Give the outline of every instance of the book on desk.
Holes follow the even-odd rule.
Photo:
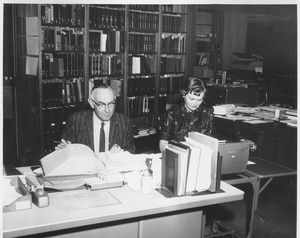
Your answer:
[[[163,154],[162,159],[162,180],[160,192],[167,197],[190,195],[195,195],[204,192],[216,192],[219,190],[220,176],[220,168],[218,168],[218,140],[212,137],[196,132],[190,132],[185,142],[170,141]]]

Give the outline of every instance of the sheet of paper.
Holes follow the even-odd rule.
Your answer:
[[[26,19],[26,35],[33,35],[38,36],[39,34],[38,28],[39,24],[39,22],[38,17],[28,17],[24,18]]]
[[[38,55],[39,50],[38,48],[39,44],[39,40],[38,37],[30,36],[31,37],[26,37],[26,43],[27,55]]]
[[[267,123],[271,123],[274,121],[268,120],[262,120],[256,119],[258,120],[253,120],[245,121],[245,123],[254,124],[260,124]]]
[[[76,189],[81,187],[85,185],[85,182],[83,178],[73,179],[59,179],[61,180],[54,179],[56,180],[52,180],[49,178],[40,178],[41,184],[45,185],[44,186],[44,187],[49,188],[60,190],[67,190]]]
[[[7,206],[11,204],[19,198],[23,196],[17,192],[16,191],[15,187],[10,184],[11,183],[11,179],[9,178],[3,178],[2,181],[2,186],[3,202],[3,206]]]
[[[144,157],[134,155],[126,151],[121,152],[117,153],[113,153],[107,152],[98,154],[98,157],[105,163],[106,167],[106,169],[110,170],[114,170],[119,172],[126,171],[140,170],[147,169],[145,161],[146,159],[145,155]]]
[[[255,162],[248,160],[247,165],[251,165],[256,164]]]
[[[91,191],[84,191],[86,190],[78,192],[58,193],[53,194],[57,202],[61,208],[69,211],[76,210],[92,208],[111,205],[117,204],[121,203],[107,191],[103,190]]]
[[[38,71],[38,59],[37,57],[33,57],[27,56],[26,59],[26,74],[28,75],[32,75],[36,76]]]

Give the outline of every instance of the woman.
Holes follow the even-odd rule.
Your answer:
[[[206,90],[205,84],[200,78],[191,77],[185,80],[179,92],[183,95],[184,102],[180,104],[174,106],[169,110],[165,113],[162,127],[159,146],[162,153],[165,149],[165,148],[170,140],[185,141],[185,137],[187,137],[189,132],[194,131],[209,135],[213,133],[213,107],[207,107],[204,101]]]

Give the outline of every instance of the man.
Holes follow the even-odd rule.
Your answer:
[[[114,153],[121,151],[128,151],[131,153],[135,153],[135,146],[133,140],[133,135],[131,123],[129,118],[115,110],[116,95],[114,91],[109,85],[105,84],[98,87],[94,87],[88,100],[90,105],[93,110],[87,110],[71,114],[62,134],[62,142],[55,149],[60,149],[65,147],[70,143],[80,143],[88,146],[97,153],[107,151]],[[100,133],[102,125],[104,130],[103,134]],[[101,140],[101,136],[105,138],[105,140]],[[100,150],[103,144],[104,149]]]

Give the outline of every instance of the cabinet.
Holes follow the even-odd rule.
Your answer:
[[[206,101],[207,104],[214,106],[214,105],[225,104],[234,104],[243,105],[247,106],[254,107],[258,105],[259,93],[259,89],[257,88],[248,88],[236,87],[238,88],[230,87],[225,87],[221,85],[220,86],[216,85],[212,85],[214,86],[207,86]]]
[[[14,28],[18,39],[16,47],[18,56],[17,89],[18,148],[21,165],[36,163],[43,156],[53,151],[70,113],[89,107],[87,100],[91,88],[97,84],[108,83],[115,89],[117,96],[116,110],[130,116],[135,127],[151,127],[158,129],[160,115],[165,111],[166,104],[178,100],[179,86],[186,76],[187,61],[186,57],[188,37],[187,27],[188,23],[188,7],[184,5],[111,5],[89,4],[15,4],[14,8],[16,23]]]

